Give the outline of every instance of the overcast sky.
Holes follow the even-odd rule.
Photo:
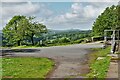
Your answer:
[[[113,4],[116,5],[118,4],[118,0],[99,0],[43,0],[28,0],[2,0],[1,4],[0,5],[0,15],[1,13],[0,20],[1,20],[0,23],[3,23],[1,24],[0,25],[0,29],[2,29],[5,25],[13,16],[18,15],[32,16],[36,16],[35,22],[36,21],[41,22],[47,26],[47,28],[52,29],[62,29],[60,30],[69,29],[78,29],[85,30],[92,29],[92,25],[95,20],[97,17],[99,15],[104,11],[106,7],[113,5]]]

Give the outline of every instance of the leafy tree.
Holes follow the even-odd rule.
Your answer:
[[[44,33],[48,31],[47,30],[46,26],[37,22],[36,22],[31,21],[35,18],[33,17],[29,17],[27,18],[26,16],[22,16],[18,15],[19,16],[14,16],[5,27],[4,29],[3,27],[3,35],[5,39],[7,44],[10,45],[16,45],[16,43],[19,47],[21,44],[21,42],[24,42],[24,40],[28,39],[28,41],[30,37],[32,44],[33,46],[34,44],[34,39],[32,38],[36,37],[40,37],[38,36],[42,34],[40,33]]]
[[[64,37],[60,39],[61,44],[62,43],[66,43],[70,42],[70,39],[65,37]]]
[[[24,36],[23,37],[24,33],[24,30],[22,25],[21,22],[22,21],[26,20],[26,17],[24,16],[19,16],[21,15],[17,16],[14,16],[9,22],[3,29],[2,32],[3,30],[3,35],[6,39],[6,41],[8,44],[9,45],[13,45],[18,44],[16,45],[20,46],[20,42],[23,40]]]
[[[114,6],[114,5],[110,7],[107,7],[104,12],[100,15],[98,17],[94,23],[92,29],[93,30],[92,34],[95,36],[103,36],[105,28],[106,29],[111,30],[112,29],[116,30],[114,29],[120,29],[120,26],[118,26],[118,22],[119,24],[118,19],[118,13],[119,15],[118,10],[118,6]]]
[[[46,26],[40,23],[31,21],[36,17],[29,17],[29,25],[28,23],[29,27],[28,25],[26,32],[28,37],[29,35],[30,38],[33,46],[34,44],[34,37],[39,37],[41,33],[46,33],[47,31],[47,30]]]

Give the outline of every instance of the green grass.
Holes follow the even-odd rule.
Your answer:
[[[16,46],[18,47],[13,47],[10,49],[17,49],[28,48],[36,48],[38,46]]]
[[[110,52],[110,47],[105,48],[107,49],[103,49],[97,48],[91,50],[95,50],[95,52],[91,54],[90,55],[89,63],[90,69],[90,73],[86,75],[88,76],[86,77],[95,78],[105,78],[106,76],[106,74],[108,70],[110,62],[111,57],[107,57],[107,54],[111,53]],[[96,59],[99,57],[106,57],[104,59],[98,60]]]
[[[109,67],[110,61],[111,58],[109,57],[105,57],[107,58],[95,61],[93,64],[92,63],[90,67],[91,71],[87,76],[91,78],[105,78],[106,77],[106,73],[107,73]]]
[[[45,46],[21,46],[11,47],[11,49],[19,49],[32,48],[40,48],[38,47],[42,48],[55,46],[65,46],[72,45],[72,43],[59,43],[57,44],[49,44]],[[2,48],[6,48],[8,47],[4,47]],[[75,44],[77,44],[76,42]]]
[[[45,78],[49,71],[51,71],[54,65],[54,62],[52,60],[45,58],[34,58],[28,57],[30,58],[3,58],[2,61],[2,66],[3,70],[2,77],[5,78]]]
[[[94,48],[90,49],[93,50],[93,54],[92,52],[89,56],[89,62],[90,64],[95,62],[95,60],[99,57],[104,57],[108,56],[106,55],[110,53],[110,48],[112,47],[107,47],[106,49],[98,48]]]

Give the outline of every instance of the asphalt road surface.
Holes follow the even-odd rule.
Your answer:
[[[85,58],[86,54],[92,53],[91,52],[90,48],[102,48],[102,44],[98,43],[90,43],[86,44],[77,44],[65,46],[57,46],[42,48],[37,48],[27,49],[29,48],[25,49],[20,49],[15,51],[7,50],[9,51],[3,50],[3,54],[8,54],[5,56],[16,56],[14,57],[19,56],[26,57],[30,56],[34,57],[32,56],[37,57],[44,57],[51,58],[55,60],[57,64],[57,67],[50,75],[51,78],[63,78],[73,76],[78,76],[76,75],[80,76],[79,75],[84,73],[82,72],[87,72],[85,71],[86,67],[86,66],[87,65],[82,63],[85,62],[86,58],[85,60],[86,56]]]

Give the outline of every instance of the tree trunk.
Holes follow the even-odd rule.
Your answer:
[[[32,44],[34,47],[34,41],[33,37],[34,35],[33,32],[31,38]]]
[[[16,43],[18,43],[18,46],[20,46],[20,40]]]

